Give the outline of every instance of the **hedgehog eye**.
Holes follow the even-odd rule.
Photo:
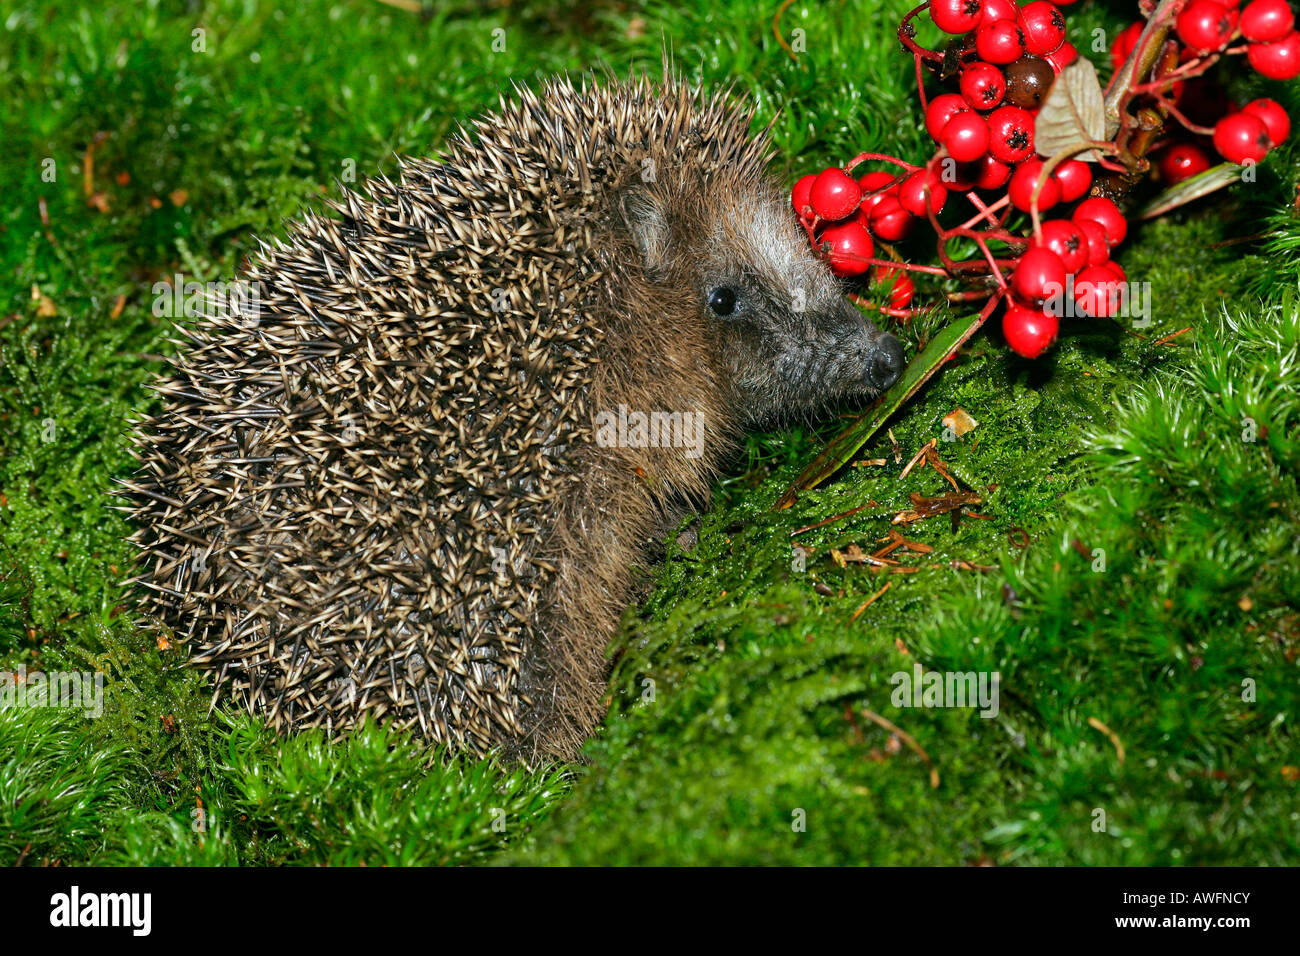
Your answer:
[[[735,291],[728,287],[717,287],[710,291],[708,298],[708,306],[717,316],[724,317],[732,315],[735,310],[737,302],[737,296]]]

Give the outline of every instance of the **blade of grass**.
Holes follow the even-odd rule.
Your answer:
[[[1225,162],[1187,179],[1163,191],[1138,212],[1137,218],[1148,219],[1162,215],[1178,207],[1208,195],[1240,179],[1242,167],[1236,164]]]

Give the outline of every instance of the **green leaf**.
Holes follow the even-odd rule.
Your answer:
[[[1142,219],[1153,218],[1223,188],[1239,179],[1241,167],[1236,164],[1225,162],[1187,179],[1165,190],[1158,195],[1139,212],[1138,217]]]
[[[1045,157],[1064,152],[1080,152],[1090,143],[1105,139],[1105,120],[1102,90],[1092,63],[1082,57],[1064,69],[1054,82],[1047,98],[1036,117],[1034,137],[1035,149]],[[1100,158],[1095,152],[1084,152],[1081,158],[1087,161],[1096,161]]]
[[[896,383],[847,429],[834,439],[795,480],[774,506],[777,510],[789,507],[797,500],[799,492],[809,490],[829,477],[852,458],[855,453],[871,438],[896,411],[930,379],[949,354],[970,338],[982,323],[981,316],[977,316],[953,322],[943,329],[908,367]]]

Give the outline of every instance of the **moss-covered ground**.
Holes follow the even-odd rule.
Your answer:
[[[176,273],[202,281],[232,276],[253,244],[340,179],[394,169],[393,153],[430,153],[457,120],[492,105],[503,86],[564,69],[656,67],[665,40],[683,73],[711,85],[734,80],[774,125],[778,176],[792,178],[870,148],[913,158],[924,154],[911,65],[891,34],[907,3],[796,2],[783,13],[782,33],[804,32],[797,64],[775,42],[771,5],[719,0],[676,3],[444,2],[423,17],[375,0],[294,4],[243,2],[42,4],[18,0],[0,19],[0,389],[0,670],[94,670],[105,675],[104,715],[94,720],[65,710],[0,707],[0,863],[748,863],[1293,864],[1300,861],[1300,761],[1294,724],[1300,713],[1300,221],[1294,207],[1300,156],[1292,142],[1268,158],[1255,181],[1132,231],[1120,257],[1131,279],[1151,283],[1152,327],[1073,322],[1051,356],[1033,363],[1011,356],[994,328],[982,333],[861,452],[864,460],[780,513],[770,506],[843,420],[752,436],[686,551],[675,543],[617,640],[609,716],[581,766],[525,770],[451,759],[374,726],[332,745],[313,733],[279,741],[248,716],[209,706],[211,686],[132,623],[132,596],[121,588],[129,531],[109,492],[129,471],[128,418],[147,409],[172,322],[153,313],[153,284]],[[914,574],[834,560],[854,545],[871,552],[914,493],[936,496],[948,486],[936,469],[901,467],[930,438],[954,477],[982,497],[977,517],[928,519],[901,529],[933,552],[894,552]],[[925,671],[1000,673],[999,710],[895,706],[892,675]],[[1068,8],[1075,35],[1126,25],[1132,5],[1091,1]],[[1236,96],[1273,95],[1300,116],[1296,86],[1242,84]],[[946,436],[940,419],[959,406],[980,422],[972,432]],[[913,349],[947,313],[899,330]]]

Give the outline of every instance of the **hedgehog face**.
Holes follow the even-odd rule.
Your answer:
[[[728,369],[737,410],[749,425],[767,423],[795,412],[814,412],[839,399],[864,400],[878,395],[895,381],[905,365],[900,341],[876,328],[849,302],[828,267],[813,252],[782,196],[758,190],[740,199],[731,214],[718,216],[699,278],[700,298],[709,317],[721,325],[721,357]]]
[[[828,267],[815,255],[782,196],[763,184],[742,192],[731,182],[713,195],[680,196],[661,205],[642,199],[631,203],[632,234],[647,262],[663,264],[654,281],[692,290],[702,324],[713,329],[716,367],[724,371],[737,419],[749,426],[768,424],[794,415],[814,413],[841,399],[860,403],[881,393],[897,379],[905,363],[901,343],[893,335],[880,331],[849,302]]]

